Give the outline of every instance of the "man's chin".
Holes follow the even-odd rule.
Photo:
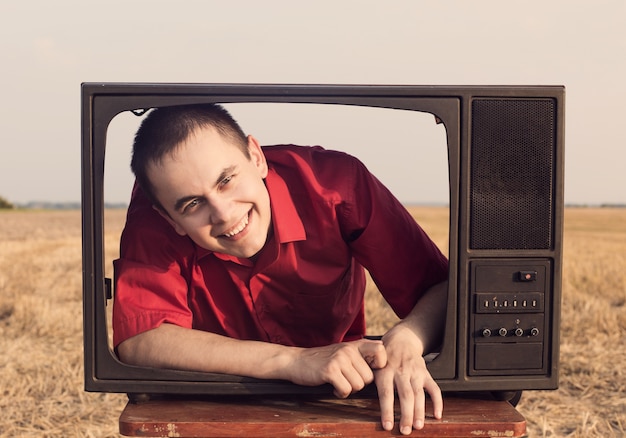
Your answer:
[[[241,256],[240,254],[238,257],[251,259],[252,261],[256,260],[261,253],[266,244],[267,240],[268,239],[264,239],[264,240],[256,245],[250,246],[244,250],[244,251]]]
[[[226,240],[226,241],[217,242],[219,245],[196,242],[197,245],[209,251],[243,259],[255,259],[262,251],[269,237],[270,232],[264,239],[258,239],[259,241],[250,243],[249,236],[245,245],[241,244],[238,245],[235,241],[230,242]],[[224,238],[218,238],[218,241],[222,239],[228,239],[223,237]]]
[[[262,251],[263,247],[262,245],[261,247],[257,248],[251,248],[239,255],[240,258],[247,258],[253,260],[257,258]]]
[[[223,254],[242,259],[254,259],[262,252],[263,246],[257,247],[235,248],[228,248],[228,247],[215,251]]]

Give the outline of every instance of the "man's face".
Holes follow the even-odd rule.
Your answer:
[[[268,169],[266,161],[258,142],[252,137],[248,137],[249,160],[231,140],[221,136],[213,127],[199,129],[159,164],[153,163],[148,167],[148,176],[155,190],[155,195],[169,215],[162,214],[180,235],[187,235],[198,245],[209,250],[244,258],[252,257],[259,252],[266,242],[271,221],[271,216],[269,195],[263,180],[267,175]]]

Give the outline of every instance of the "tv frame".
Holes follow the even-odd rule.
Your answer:
[[[112,119],[123,111],[139,111],[160,106],[195,103],[303,103],[327,105],[355,105],[432,113],[446,128],[450,190],[449,255],[450,265],[447,318],[443,344],[437,357],[428,363],[429,370],[443,391],[514,391],[532,389],[555,389],[558,385],[559,328],[560,316],[564,179],[563,174],[565,87],[561,86],[501,86],[339,85],[272,84],[173,84],[151,83],[82,83],[82,200],[84,362],[85,390],[90,391],[150,394],[302,394],[331,393],[328,386],[304,387],[283,381],[270,381],[230,375],[137,367],[120,362],[108,344],[106,305],[113,295],[112,281],[104,275],[104,175],[107,128]],[[540,250],[507,252],[507,255],[550,261],[551,276],[548,316],[549,333],[544,336],[546,365],[541,373],[518,375],[469,375],[467,362],[470,353],[467,341],[470,335],[467,321],[470,303],[462,290],[468,279],[459,277],[459,265],[467,262],[469,200],[467,194],[471,140],[471,105],[474,98],[513,99],[552,99],[556,107],[554,155],[552,234],[550,248]],[[480,251],[483,258],[502,257],[501,250]]]

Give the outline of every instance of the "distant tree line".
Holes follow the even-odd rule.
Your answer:
[[[0,210],[5,209],[49,209],[58,210],[81,209],[81,202],[60,202],[38,201],[33,201],[25,203],[15,204],[12,203],[0,195]],[[129,206],[125,203],[114,203],[107,202],[103,205],[107,209],[124,209]]]
[[[0,209],[12,209],[16,207],[10,202],[4,198],[5,197],[0,196]]]

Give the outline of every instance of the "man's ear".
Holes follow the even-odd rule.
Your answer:
[[[183,228],[174,220],[171,217],[168,213],[161,208],[155,205],[151,207],[158,212],[175,230],[179,235],[183,236],[187,235],[187,234]]]
[[[256,138],[251,135],[248,135],[248,150],[250,155],[250,159],[258,170],[262,178],[266,178],[268,171],[268,167],[266,159],[261,147],[259,143]]]

